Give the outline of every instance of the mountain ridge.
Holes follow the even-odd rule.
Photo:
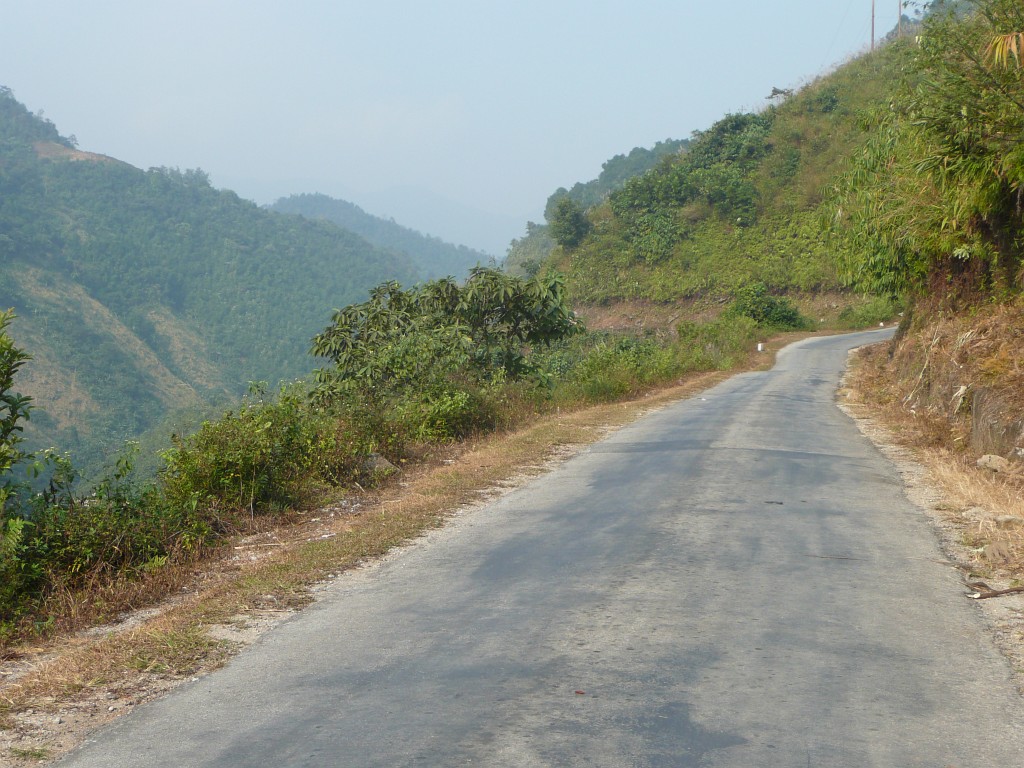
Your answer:
[[[120,449],[122,442],[154,427],[176,407],[232,403],[252,381],[280,382],[304,375],[315,366],[307,352],[311,337],[329,321],[332,309],[363,299],[371,287],[387,280],[417,282],[420,272],[405,254],[376,247],[357,234],[325,221],[307,220],[263,209],[228,190],[216,190],[203,170],[139,169],[115,158],[79,149],[73,137],[62,136],[51,122],[29,112],[7,88],[0,88],[0,305],[17,311],[11,334],[37,357],[25,367],[22,385],[38,406],[26,431],[30,449],[56,445],[92,468]]]
[[[377,247],[405,255],[414,263],[424,280],[448,276],[463,278],[472,266],[485,265],[492,260],[488,254],[462,245],[456,245],[439,238],[399,224],[393,220],[373,215],[354,203],[318,193],[301,193],[279,199],[267,208],[282,213],[298,215],[306,218],[326,220],[359,235]]]

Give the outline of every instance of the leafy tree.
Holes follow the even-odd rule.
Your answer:
[[[377,400],[414,388],[427,389],[433,384],[451,380],[470,371],[483,380],[491,377],[519,378],[531,370],[526,355],[526,346],[549,343],[577,332],[581,327],[573,312],[566,306],[561,278],[552,276],[525,281],[494,269],[477,267],[463,286],[448,278],[405,289],[393,281],[373,288],[368,301],[336,311],[329,326],[313,339],[311,354],[331,360],[333,367],[316,370],[317,398],[324,403],[347,393],[357,392]]]
[[[13,391],[15,376],[20,368],[30,359],[30,355],[15,345],[7,330],[14,317],[13,311],[0,312],[0,521],[4,520],[3,512],[12,489],[10,474],[12,466],[27,456],[18,447],[22,441],[23,421],[29,418],[31,398]]]
[[[958,291],[1015,291],[1024,287],[1024,243],[1019,234],[1024,228],[1024,144],[1024,84],[1013,45],[1024,25],[1024,7],[1016,0],[967,0],[932,13],[924,22],[919,45],[910,49],[909,74],[903,94],[880,119],[868,148],[840,188],[838,216],[855,245],[845,266],[848,279],[876,292],[894,293],[922,288],[928,279],[959,285]]]
[[[579,245],[590,231],[590,224],[582,207],[569,197],[565,196],[559,199],[555,205],[552,215],[549,221],[551,235],[558,244],[565,248],[574,248]]]

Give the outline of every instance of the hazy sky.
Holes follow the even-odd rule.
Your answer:
[[[796,87],[869,45],[871,0],[412,0],[0,0],[0,81],[33,111],[43,110],[64,135],[75,134],[82,149],[111,155],[142,168],[165,166],[205,169],[214,183],[263,204],[297,192],[320,192],[343,198],[431,233],[500,253],[528,219],[541,220],[544,200],[555,188],[594,178],[608,157],[707,127],[727,112],[760,108],[773,87]],[[878,0],[877,27],[880,36],[896,24],[899,0]]]

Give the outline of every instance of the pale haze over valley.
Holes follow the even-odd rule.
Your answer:
[[[140,167],[203,168],[215,184],[263,204],[293,193],[319,192],[344,199],[422,231],[502,256],[510,239],[522,234],[526,220],[541,221],[544,201],[554,189],[596,177],[605,159],[668,138],[684,138],[729,112],[761,108],[773,88],[795,88],[870,44],[871,0],[764,0],[631,2],[441,0],[437,2],[321,0],[299,2],[166,0],[87,3],[53,0],[26,3],[3,0],[0,30],[0,82],[33,111],[43,110],[64,135],[74,134],[83,150],[111,155]],[[898,3],[879,0],[876,27],[879,38],[896,25]]]

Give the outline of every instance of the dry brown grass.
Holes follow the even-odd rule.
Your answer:
[[[1024,482],[1019,475],[998,474],[978,468],[964,458],[946,450],[925,455],[923,463],[945,495],[952,512],[958,516],[963,529],[964,542],[974,554],[973,565],[976,573],[1009,582],[1011,586],[1017,586],[1024,576]]]
[[[888,440],[906,449],[925,470],[931,483],[938,489],[943,500],[937,510],[955,531],[964,548],[959,554],[966,560],[972,574],[1015,586],[1024,577],[1024,472],[997,473],[977,467],[964,422],[935,409],[921,408],[915,400],[915,390],[919,388],[918,377],[908,375],[896,377],[887,345],[859,351],[847,379],[851,400],[886,432]],[[913,367],[905,366],[903,370],[913,373]]]

